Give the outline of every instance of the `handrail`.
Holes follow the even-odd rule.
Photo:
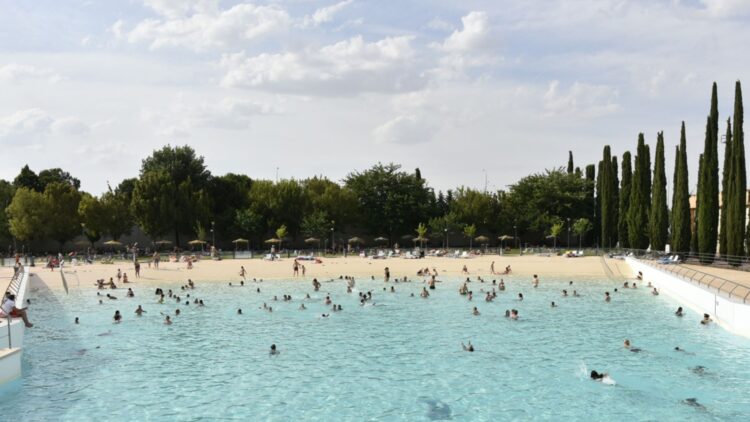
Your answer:
[[[631,256],[630,258],[636,259],[659,270],[672,274],[691,283],[696,284],[700,287],[712,290],[717,294],[725,297],[732,301],[746,304],[750,304],[750,287],[727,279],[697,270],[684,267],[678,264],[664,264],[660,263],[650,256]],[[747,292],[743,295],[735,295],[734,293],[737,288],[743,289]],[[728,292],[722,288],[726,285],[733,287]],[[718,287],[712,287],[714,282],[722,282]],[[708,281],[703,280],[708,277]]]
[[[22,278],[24,274],[25,270],[24,266],[19,266],[12,277],[3,293],[10,292],[17,296],[20,287]],[[8,340],[8,349],[12,348],[12,341],[11,330],[12,318],[10,314],[6,315],[7,320]]]

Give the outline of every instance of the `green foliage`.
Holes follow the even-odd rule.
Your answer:
[[[747,188],[743,124],[744,120],[741,87],[740,82],[737,80],[735,88],[734,119],[732,142],[731,161],[726,205],[727,211],[727,254],[731,256],[744,256],[745,252],[743,246],[745,238],[746,222],[746,194]],[[739,259],[735,258],[730,260],[733,265],[737,265],[741,263]]]
[[[707,119],[704,150],[701,162],[698,184],[697,200],[699,205],[697,211],[697,232],[698,250],[701,262],[705,264],[713,262],[715,252],[717,247],[719,186],[718,175],[718,121],[717,88],[715,82],[712,87],[711,110]]]
[[[623,155],[622,160],[621,179],[619,197],[618,224],[618,238],[620,247],[626,248],[630,248],[628,226],[627,220],[629,212],[632,178],[632,166],[631,153],[627,150]]]
[[[456,192],[454,199],[450,207],[450,211],[455,217],[456,221],[462,224],[475,224],[483,231],[488,231],[493,230],[497,222],[497,217],[499,213],[499,206],[497,196],[480,191],[464,187],[459,187]]]
[[[43,170],[39,173],[38,177],[40,188],[44,191],[48,185],[55,182],[69,185],[77,191],[80,187],[80,180],[71,176],[69,173],[58,168],[49,169]]]
[[[4,180],[0,180],[0,239],[5,240],[9,240],[12,236],[10,232],[8,217],[5,210],[13,199],[16,189],[12,184]]]
[[[153,237],[170,232],[174,233],[176,246],[180,245],[180,234],[192,232],[196,221],[208,221],[210,212],[209,208],[210,202],[207,190],[210,174],[205,167],[203,158],[196,155],[193,149],[187,146],[181,147],[166,146],[160,150],[154,151],[151,156],[143,160],[140,177],[133,190],[131,208],[135,220],[147,234]]]
[[[400,171],[400,166],[393,164],[384,165],[378,164],[369,169],[362,172],[355,172],[348,175],[345,180],[346,187],[350,189],[356,196],[359,207],[362,211],[364,225],[373,233],[386,233],[390,239],[397,233],[409,233],[420,221],[424,221],[429,218],[432,193],[428,188],[424,179],[419,179],[413,174]]]
[[[617,210],[619,205],[617,199],[617,173],[616,160],[613,161],[610,151],[610,145],[605,145],[603,152],[603,158],[600,164],[601,169],[599,175],[598,183],[599,187],[599,211],[600,229],[602,245],[606,247],[613,247],[617,242]]]
[[[649,235],[651,249],[655,251],[664,251],[667,242],[669,221],[667,202],[664,145],[663,132],[659,132],[657,136],[657,141],[654,164],[652,195],[652,201],[649,219]]]
[[[81,219],[84,234],[92,245],[97,241],[101,239],[102,236],[107,230],[109,215],[105,206],[99,199],[87,193],[84,193],[78,207],[78,213]]]
[[[472,246],[472,242],[477,232],[477,228],[475,224],[470,224],[472,225],[465,225],[463,229],[463,233],[469,240],[470,246],[470,250]]]
[[[17,189],[21,188],[25,188],[33,190],[38,192],[42,192],[43,188],[41,184],[38,176],[35,172],[30,169],[28,165],[25,165],[21,170],[18,176],[13,180],[13,186]]]
[[[46,236],[46,228],[47,206],[45,198],[43,194],[27,187],[21,186],[16,189],[13,199],[6,209],[8,220],[10,233],[16,238],[23,241],[41,239]]]
[[[574,168],[573,155],[572,151],[569,151],[569,154],[567,168],[567,173],[571,174],[574,172]]]
[[[584,218],[577,219],[573,225],[573,232],[579,236],[579,249],[583,239],[587,233],[593,229],[593,225],[589,219]]]
[[[264,228],[263,217],[250,209],[240,209],[235,211],[234,223],[240,231],[240,233],[250,237],[253,235],[262,236],[262,232]]]
[[[628,220],[628,243],[631,248],[642,249],[646,249],[649,243],[648,232],[649,225],[648,220],[650,205],[650,192],[651,188],[650,165],[650,154],[649,149],[644,140],[642,132],[638,138],[637,151],[635,159],[635,167],[632,180],[630,196],[630,201],[627,218]]]
[[[674,185],[673,207],[672,212],[672,240],[671,242],[672,250],[679,253],[685,253],[691,250],[690,244],[692,234],[690,218],[687,153],[685,131],[685,125],[683,121],[681,129],[681,133],[680,144],[677,149],[675,170]]]
[[[722,179],[720,215],[719,224],[719,255],[726,258],[727,254],[727,219],[728,215],[727,210],[727,196],[729,188],[730,171],[732,160],[732,134],[731,119],[727,118],[727,128],[725,138],[725,151],[723,164]]]
[[[47,185],[43,195],[45,200],[45,212],[46,216],[44,222],[47,236],[58,241],[62,247],[65,242],[74,238],[81,233],[81,221],[78,212],[79,204],[81,200],[81,193],[70,184],[61,182],[52,182]]]
[[[331,226],[330,221],[331,221],[326,212],[321,210],[317,210],[303,217],[301,228],[302,234],[307,237],[314,237],[320,239],[325,239]]]

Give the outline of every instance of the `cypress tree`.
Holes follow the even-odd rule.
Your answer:
[[[596,184],[595,173],[595,165],[591,164],[586,166],[585,171],[585,179],[589,182],[587,185],[586,200],[587,206],[587,217],[590,221],[594,221],[595,215],[595,199],[594,192]]]
[[[643,133],[639,135],[630,195],[630,204],[628,214],[628,230],[629,244],[631,248],[640,249],[647,249],[649,242],[648,230],[649,226],[648,221],[650,205],[650,185],[651,181],[650,172],[650,154],[648,146],[645,143]]]
[[[727,224],[727,194],[729,186],[732,147],[731,146],[732,142],[731,119],[727,118],[727,129],[725,137],[725,151],[723,164],[720,212],[719,239],[719,252],[720,256],[726,259],[727,253],[727,236],[726,232]]]
[[[737,80],[735,91],[734,116],[734,123],[732,141],[732,147],[727,200],[727,255],[735,257],[744,255],[743,243],[745,239],[746,219],[746,194],[747,190],[744,143],[743,120],[744,122],[741,88],[740,82]],[[730,259],[730,263],[735,266],[740,264],[739,258]]]
[[[613,210],[618,206],[614,201],[613,183],[614,184],[611,153],[610,146],[606,145],[603,151],[603,158],[600,164],[600,170],[598,184],[599,190],[599,199],[601,243],[603,247],[610,247],[616,243],[615,230],[618,221],[612,219],[616,215]]]
[[[594,216],[594,236],[597,241],[597,246],[601,244],[603,246],[604,244],[601,237],[602,233],[602,216],[603,186],[604,168],[603,161],[599,161],[598,166],[598,173],[596,181],[595,213]]]
[[[582,177],[583,175],[581,170],[580,167],[576,167],[575,169],[575,173],[578,177]]]
[[[702,263],[710,263],[714,260],[717,246],[718,226],[718,202],[719,198],[718,175],[718,154],[717,150],[718,138],[718,111],[716,82],[712,87],[711,109],[707,120],[704,149],[702,163],[702,174],[699,175],[697,220],[697,234],[699,258]]]
[[[665,167],[663,131],[657,134],[657,142],[654,163],[653,179],[652,198],[649,221],[650,225],[650,241],[651,249],[657,251],[664,250],[667,242],[668,228],[668,216]]]
[[[612,233],[611,238],[611,243],[609,247],[617,246],[618,240],[619,218],[619,188],[618,165],[618,161],[616,156],[612,156],[610,169],[611,173],[611,215],[610,220],[612,225],[611,228]]]
[[[685,253],[690,250],[691,232],[689,192],[688,169],[686,144],[685,125],[683,121],[681,129],[681,133],[680,144],[677,148],[677,155],[675,168],[673,206],[672,213],[672,247],[675,252],[680,253]]]
[[[567,167],[567,172],[568,174],[572,174],[574,171],[574,167],[573,156],[572,151],[569,151],[569,157]]]
[[[629,248],[630,246],[628,234],[628,226],[627,219],[630,201],[630,197],[632,178],[631,154],[628,150],[623,154],[622,161],[622,171],[619,196],[618,229],[618,237],[621,248]]]

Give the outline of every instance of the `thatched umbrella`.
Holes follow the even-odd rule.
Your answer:
[[[277,244],[281,243],[281,240],[276,238],[272,238],[264,241],[264,243],[271,244]]]
[[[348,241],[349,244],[363,244],[365,243],[363,239],[355,236],[355,237],[350,238]]]
[[[204,245],[208,242],[199,239],[195,239],[188,242],[189,245],[192,246],[200,245],[201,246],[201,250],[203,250],[203,245]]]
[[[166,240],[162,239],[164,240],[159,240],[154,242],[154,244],[159,245],[167,245],[172,244],[172,242],[168,240]]]
[[[412,239],[414,243],[419,242],[420,242],[420,247],[423,248],[424,242],[429,241],[428,237],[418,236]]]
[[[388,239],[384,237],[381,236],[376,238],[375,237],[374,241],[380,243],[384,242],[388,242]]]
[[[473,240],[481,244],[486,244],[488,243],[490,239],[486,236],[482,235],[478,236]]]
[[[500,240],[501,240],[501,248],[502,250],[504,246],[503,244],[505,240],[514,239],[514,236],[507,235],[503,235],[497,238]]]
[[[108,241],[103,243],[104,245],[109,246],[122,246],[122,243],[116,240],[110,240]]]
[[[237,248],[239,244],[244,244],[249,245],[249,241],[246,239],[243,238],[239,238],[232,241],[232,242],[235,246],[235,251],[237,251]]]

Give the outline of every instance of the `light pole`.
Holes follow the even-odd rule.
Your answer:
[[[517,225],[515,225],[513,226],[514,230],[514,239],[516,246],[517,249],[518,247],[518,238]]]
[[[332,252],[334,256],[335,254],[335,241],[334,234],[335,222],[333,219],[331,222],[331,236]]]
[[[448,233],[447,228],[444,228],[445,242],[445,247],[446,251],[447,251],[449,247],[448,242]]]
[[[568,232],[567,243],[566,245],[569,249],[570,239],[571,230],[570,221],[572,219],[568,218],[567,218]]]
[[[211,224],[212,243],[212,244],[215,248],[215,221],[212,221]]]

